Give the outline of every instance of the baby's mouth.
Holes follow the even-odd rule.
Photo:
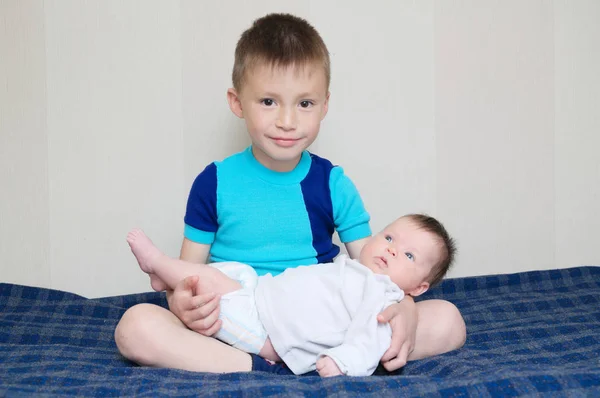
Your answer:
[[[384,265],[382,266],[387,267],[388,263],[386,258],[382,256],[377,256],[376,259],[378,263],[379,266]]]

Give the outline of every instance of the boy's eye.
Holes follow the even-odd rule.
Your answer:
[[[414,261],[414,255],[412,253],[408,252],[405,253],[405,254],[408,259],[412,261]]]
[[[273,105],[274,103],[274,101],[272,99],[268,98],[264,99],[262,99],[261,102],[264,105],[269,107]]]
[[[300,106],[303,108],[308,108],[312,106],[313,105],[312,101],[306,100],[300,102]]]
[[[391,236],[387,235],[385,236],[385,240],[391,243],[393,239],[392,238]]]

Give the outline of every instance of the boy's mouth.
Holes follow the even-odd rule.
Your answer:
[[[273,137],[272,139],[278,146],[285,147],[290,147],[296,144],[299,140],[300,139],[285,138]]]

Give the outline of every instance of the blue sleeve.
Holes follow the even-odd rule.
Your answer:
[[[349,178],[344,173],[342,167],[336,166],[331,170],[330,179],[330,187],[333,209],[334,223],[337,231],[342,242],[347,243],[371,236],[371,229],[369,223],[370,217],[365,208],[362,200],[355,186]]]
[[[185,223],[184,236],[188,239],[194,242],[204,244],[212,244],[218,227],[217,212],[217,171],[215,163],[211,163],[197,176],[192,186],[188,199],[185,217],[184,219]]]

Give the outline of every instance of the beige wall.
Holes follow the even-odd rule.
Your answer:
[[[600,2],[593,0],[563,1],[309,1],[202,2],[196,1],[0,1],[0,281],[64,289],[91,297],[147,291],[149,282],[137,267],[123,238],[130,227],[142,226],[169,255],[178,255],[186,196],[193,179],[209,161],[222,158],[248,145],[242,123],[229,112],[225,99],[236,40],[253,19],[268,12],[287,11],[307,18],[319,29],[330,49],[332,60],[331,108],[312,150],[342,165],[357,184],[372,215],[375,230],[402,213],[421,211],[439,217],[458,240],[460,253],[451,277],[599,264],[598,232],[600,228],[600,117],[600,50]]]

